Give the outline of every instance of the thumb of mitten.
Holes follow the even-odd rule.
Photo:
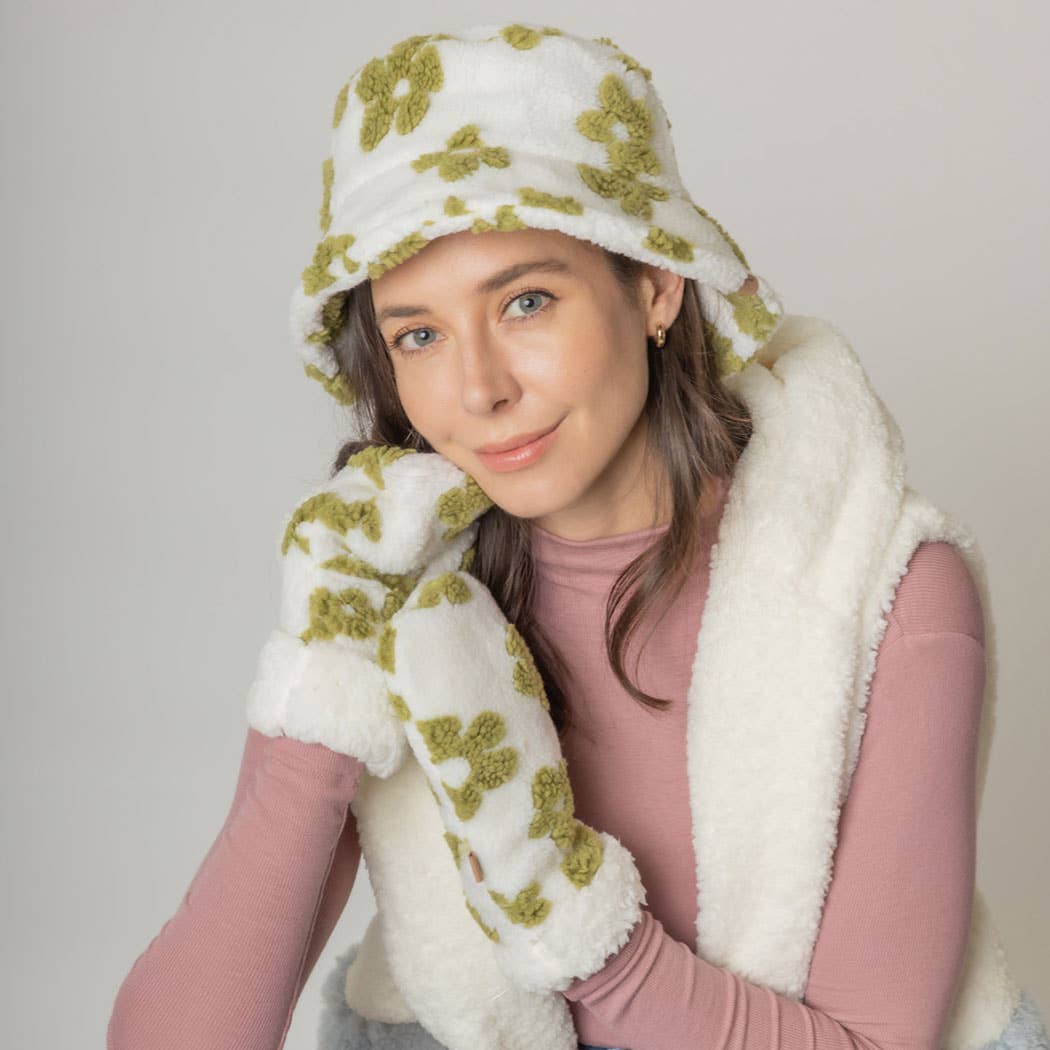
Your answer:
[[[402,725],[390,707],[385,680],[375,660],[378,631],[383,619],[383,587],[376,581],[356,579],[338,569],[345,554],[336,533],[313,523],[299,529],[302,545],[282,539],[281,603],[277,626],[269,634],[259,655],[255,678],[248,692],[247,713],[249,724],[269,736],[283,735],[306,742],[319,742],[337,752],[359,758],[373,776],[388,777],[400,767],[408,753]]]

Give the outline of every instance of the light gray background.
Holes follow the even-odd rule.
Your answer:
[[[979,874],[1018,979],[1050,1008],[1048,681],[1048,278],[1047,5],[1037,0],[702,4],[452,3],[360,4],[323,2],[35,3],[3,4],[3,379],[4,672],[4,1042],[17,1047],[99,1047],[117,989],[134,960],[173,912],[225,817],[245,733],[245,693],[278,604],[276,535],[296,500],[321,479],[348,426],[339,409],[302,373],[285,337],[288,294],[313,252],[332,105],[348,72],[411,32],[452,31],[475,22],[527,20],[612,39],[651,69],[674,126],[680,168],[694,198],[724,224],[792,311],[828,316],[850,339],[906,436],[911,483],[975,528],[989,566],[1001,655],[999,719],[980,831]],[[363,866],[348,907],[302,996],[286,1046],[313,1048],[321,982],[336,955],[361,934],[375,906]]]

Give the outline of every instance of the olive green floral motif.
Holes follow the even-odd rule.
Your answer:
[[[450,850],[456,866],[459,867],[464,859],[469,854],[469,844],[467,839],[456,836],[453,832],[445,830],[443,837]]]
[[[384,467],[395,463],[405,456],[418,454],[415,450],[398,446],[374,444],[366,447],[348,457],[346,461],[346,466],[358,468],[380,489],[385,489],[385,479],[382,472]]]
[[[344,575],[373,580],[381,584],[385,592],[383,605],[379,612],[380,617],[385,620],[389,619],[401,608],[418,581],[422,571],[415,573],[390,573],[381,571],[371,564],[347,551],[328,559],[321,564],[322,568],[338,572]]]
[[[369,263],[368,270],[369,278],[375,280],[388,270],[393,268],[424,248],[430,241],[418,231],[412,231],[389,249],[382,251],[376,259]]]
[[[419,173],[436,166],[439,176],[447,181],[456,181],[476,172],[482,163],[493,168],[507,168],[511,162],[508,151],[502,147],[485,145],[480,136],[477,124],[466,124],[446,139],[447,150],[425,153],[411,162],[411,166]]]
[[[566,214],[579,215],[585,210],[583,204],[571,196],[558,196],[530,187],[522,187],[517,190],[520,203],[527,206],[549,208]],[[472,226],[475,233],[491,229],[521,229],[525,226],[514,211],[514,205],[507,204],[498,206],[495,223],[490,223],[479,217]],[[446,214],[452,216],[471,214],[462,198],[451,195],[445,199],[443,210]]]
[[[326,344],[336,335],[346,321],[346,310],[349,292],[343,291],[334,293],[324,300],[321,310],[321,327],[305,336],[307,341],[316,344]]]
[[[436,576],[429,580],[420,587],[416,602],[416,608],[433,608],[440,604],[443,598],[451,604],[464,604],[472,599],[472,594],[469,587],[457,573],[452,571],[447,571]]]
[[[608,45],[616,49],[618,53],[616,57],[622,61],[626,67],[628,71],[639,71],[647,80],[651,80],[652,74],[650,69],[642,66],[632,57],[625,52],[607,36],[592,38],[597,42]]]
[[[381,628],[376,645],[376,654],[375,659],[378,666],[389,674],[395,674],[395,654],[396,630],[388,619]]]
[[[702,216],[707,219],[715,226],[726,241],[740,262],[750,271],[750,267],[741,249],[725,228],[712,216],[702,208],[694,203],[692,203],[692,207]]]
[[[382,607],[377,610],[367,595],[359,588],[351,586],[336,592],[322,586],[315,588],[309,598],[309,627],[299,635],[306,644],[316,638],[329,640],[340,634],[357,639],[371,638],[375,635],[377,626],[386,622],[401,608],[418,579],[418,575],[383,573],[365,561],[347,553],[325,560],[320,567],[350,576],[381,581],[386,586]],[[297,536],[296,541],[307,542]]]
[[[734,350],[732,341],[721,333],[714,325],[705,318],[702,323],[706,345],[713,351],[716,361],[716,368],[719,374],[724,376],[743,370],[744,362]]]
[[[365,65],[356,81],[355,92],[365,106],[359,137],[361,147],[365,152],[375,149],[393,125],[398,134],[405,135],[417,128],[429,109],[431,94],[443,87],[444,79],[439,53],[430,41],[444,38],[443,34],[411,36],[395,45],[386,58],[375,58]],[[409,91],[395,100],[393,93],[403,79],[409,83]]]
[[[464,897],[465,904],[468,911],[488,938],[494,942],[499,943],[500,939],[498,932],[485,924],[476,908]]]
[[[335,101],[333,113],[332,128],[333,130],[337,129],[344,115],[348,99],[349,87],[358,73],[362,70],[363,66],[357,66],[350,74],[340,90]]]
[[[535,813],[528,832],[529,838],[549,836],[564,853],[561,869],[568,879],[579,889],[589,885],[602,863],[604,850],[597,832],[574,818],[574,801],[565,758],[559,760],[558,767],[542,766],[533,777],[532,792]]]
[[[352,405],[356,399],[344,375],[338,373],[333,377],[326,376],[314,363],[306,363],[304,367],[304,371],[308,378],[318,381],[326,391],[341,404],[348,406]]]
[[[606,146],[609,168],[605,170],[582,163],[576,165],[582,179],[594,192],[603,197],[618,200],[625,213],[649,219],[652,215],[651,200],[665,201],[670,197],[666,189],[639,179],[641,174],[658,175],[661,171],[660,162],[651,145],[652,131],[652,117],[644,99],[632,99],[622,78],[610,72],[602,80],[599,86],[600,108],[585,111],[577,118],[576,127],[583,135]],[[626,141],[617,136],[613,129],[618,125],[622,125],[627,133]]]
[[[682,237],[656,226],[650,226],[647,236],[642,242],[643,246],[681,262],[690,262],[694,261],[693,243]]]
[[[346,106],[348,101],[349,87],[353,78],[352,75],[342,87],[336,98],[333,114],[332,126],[333,130],[337,129],[345,113]]]
[[[366,594],[355,586],[337,591],[318,586],[309,597],[309,626],[300,636],[305,643],[317,638],[330,639],[340,634],[359,639],[373,637],[378,624],[387,621],[402,606],[418,580],[420,574],[384,573],[362,559],[345,551],[323,561],[321,567],[344,575],[380,581],[386,590],[383,607],[377,611]],[[382,536],[381,519],[375,499],[345,501],[333,492],[321,492],[310,497],[298,506],[289,519],[281,543],[282,555],[294,543],[306,554],[310,553],[310,541],[298,531],[303,522],[317,521],[344,536],[350,528],[357,528],[370,540],[377,542]],[[412,451],[388,446],[373,446],[358,453],[359,463],[349,456],[348,463],[364,466],[367,472],[379,476],[380,462],[388,462]]]
[[[550,208],[568,214],[578,215],[583,213],[583,205],[573,197],[568,195],[559,197],[532,187],[523,187],[518,190],[521,205]]]
[[[438,519],[449,527],[442,537],[447,541],[452,539],[494,505],[492,500],[484,491],[473,476],[465,473],[462,485],[448,489],[439,496],[436,505],[436,512]]]
[[[322,234],[327,233],[332,219],[330,207],[331,201],[331,194],[334,178],[334,163],[333,158],[329,157],[322,163],[323,197],[319,215],[320,227]]]
[[[507,43],[520,50],[525,50],[533,48],[539,43],[543,36],[553,35],[558,36],[563,35],[561,31],[552,27],[544,26],[540,31],[520,24],[513,24],[504,27],[500,30],[500,34]]]
[[[388,690],[388,700],[395,716],[402,722],[411,720],[411,713],[403,697]]]
[[[777,318],[766,306],[757,294],[748,294],[737,292],[726,293],[725,297],[732,307],[734,319],[740,330],[751,337],[758,343],[764,343],[777,325]]]
[[[514,205],[508,204],[498,205],[495,214],[495,221],[491,222],[479,217],[471,225],[470,229],[475,233],[486,232],[491,230],[506,231],[528,228],[527,226],[514,211]]]
[[[507,653],[516,659],[513,672],[513,679],[516,690],[526,696],[539,699],[545,710],[550,711],[550,706],[542,678],[536,666],[533,656],[521,634],[513,624],[507,623],[505,630],[505,646]]]
[[[547,918],[553,906],[551,901],[540,896],[541,885],[535,880],[511,899],[493,890],[488,891],[490,895],[513,923],[530,927],[536,926]]]
[[[293,541],[306,554],[310,553],[309,540],[297,532],[299,525],[305,522],[317,520],[327,527],[344,535],[349,528],[359,528],[369,540],[377,543],[381,536],[381,524],[379,511],[374,497],[364,500],[343,501],[333,492],[321,492],[310,497],[298,506],[290,517],[282,539],[281,551],[284,555]]]
[[[347,250],[354,242],[356,238],[350,233],[325,237],[317,244],[311,264],[302,273],[302,285],[306,295],[312,296],[335,282],[336,278],[329,273],[328,268],[335,259],[341,260],[347,274],[353,274],[361,265],[347,255]]]
[[[324,587],[316,587],[309,597],[309,625],[299,636],[306,644],[316,639],[330,640],[340,634],[359,640],[374,637],[380,617],[367,596],[360,588],[349,587],[337,592]]]
[[[451,715],[415,721],[415,725],[427,746],[432,762],[436,765],[454,758],[462,758],[468,762],[470,770],[459,789],[441,781],[460,821],[466,821],[475,816],[483,800],[484,792],[492,790],[509,781],[517,772],[519,757],[517,749],[510,747],[493,750],[506,734],[506,723],[498,712],[486,710],[478,714],[464,732],[460,718]]]

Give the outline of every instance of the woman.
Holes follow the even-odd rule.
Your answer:
[[[286,566],[281,625],[267,644],[249,700],[249,729],[231,813],[175,915],[134,964],[118,995],[108,1034],[111,1050],[174,1046],[282,1046],[297,999],[351,891],[363,853],[380,911],[326,981],[323,1047],[681,1047],[1038,1046],[1047,1034],[1033,1002],[1013,981],[974,878],[977,812],[990,738],[994,643],[980,558],[969,534],[904,484],[900,436],[844,338],[824,321],[789,316],[726,232],[684,191],[652,74],[605,38],[583,39],[547,26],[515,24],[409,38],[353,73],[336,100],[317,250],[293,296],[292,325],[308,375],[357,413],[367,438],[342,447],[330,483],[296,508],[281,543]],[[435,699],[499,707],[498,652],[472,643],[506,637],[521,687],[543,672],[533,705],[498,710],[521,753],[536,743],[549,770],[568,770],[551,826],[523,832],[510,792],[476,791],[470,803],[492,819],[480,829],[465,801],[477,752],[434,749],[421,714]],[[358,556],[367,525],[338,515],[366,505],[412,551],[440,534],[420,486],[456,483],[470,502],[448,552],[354,570],[391,598],[371,632],[328,630],[346,608],[304,619],[322,537]],[[562,907],[549,872],[527,909],[507,904],[510,864],[527,865],[536,841],[592,863]],[[439,594],[428,608],[415,599],[439,577],[461,587],[461,617]],[[604,858],[617,908],[589,881]],[[509,454],[485,451],[540,436]]]

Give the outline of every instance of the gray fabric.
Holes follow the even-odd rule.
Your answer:
[[[360,944],[355,943],[344,953],[337,957],[335,966],[325,979],[321,990],[322,1014],[319,1029],[318,1050],[448,1050],[417,1022],[393,1024],[365,1019],[348,1007],[344,995],[346,973],[357,953]],[[1023,992],[1006,1028],[998,1038],[986,1044],[981,1050],[1050,1050],[1050,1036],[1038,1006],[1026,991]],[[589,1045],[580,1043],[577,1050],[589,1050]]]
[[[1021,997],[1011,1016],[1007,1026],[998,1038],[986,1044],[982,1050],[1050,1050],[1050,1039],[1044,1019],[1037,1005],[1027,992],[1022,990]]]
[[[389,1023],[365,1019],[346,1004],[344,992],[346,973],[358,951],[359,943],[355,943],[344,953],[337,958],[335,967],[325,979],[321,992],[323,1006],[318,1032],[318,1050],[447,1050],[419,1022]]]

